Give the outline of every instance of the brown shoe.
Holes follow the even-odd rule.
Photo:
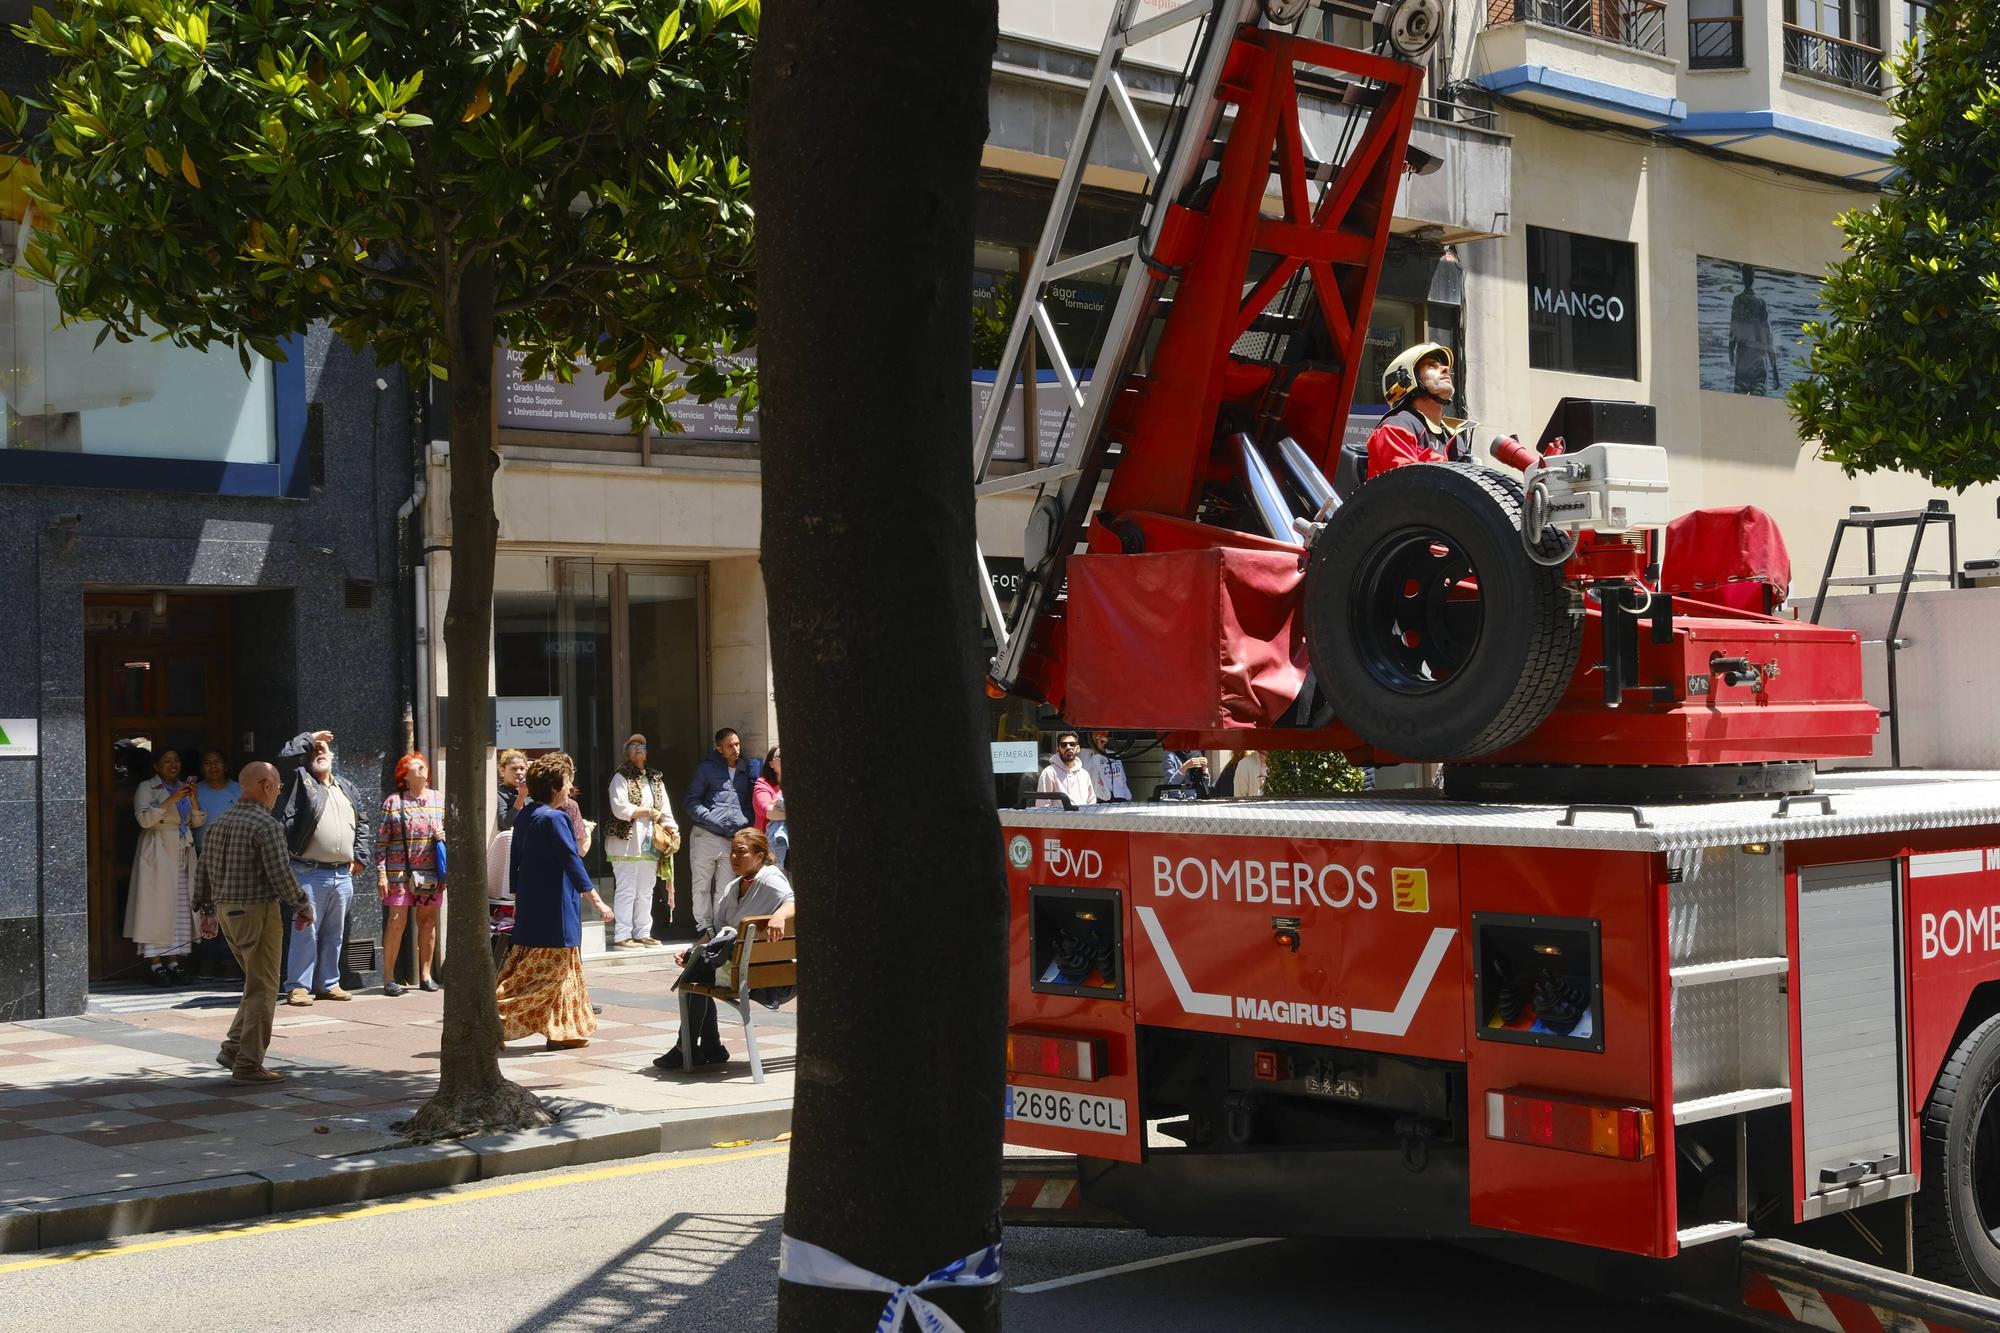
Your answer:
[[[233,1083],[245,1085],[266,1085],[284,1081],[287,1075],[259,1066],[243,1069],[232,1070],[231,1079]]]
[[[636,937],[636,942],[640,945],[646,947],[661,947],[661,942],[655,938],[650,936]]]
[[[562,1041],[550,1040],[546,1041],[543,1049],[550,1051],[576,1049],[589,1046],[588,1039],[575,1039]]]
[[[614,943],[610,947],[615,950],[632,950],[646,947],[641,941],[634,939],[628,939]]]
[[[287,1004],[298,1007],[311,1007],[315,1002],[313,995],[305,989],[295,987],[289,991],[287,998]]]
[[[316,998],[331,1001],[349,1001],[353,998],[351,994],[337,985],[317,993]]]

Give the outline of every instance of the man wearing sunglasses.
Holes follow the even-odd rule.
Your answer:
[[[1097,804],[1095,788],[1090,774],[1081,761],[1081,749],[1078,733],[1066,731],[1058,735],[1054,759],[1041,771],[1037,791],[1043,793],[1063,793],[1072,805],[1079,807]]]

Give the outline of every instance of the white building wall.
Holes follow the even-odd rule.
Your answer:
[[[1512,227],[1506,237],[1460,247],[1467,272],[1467,353],[1472,413],[1493,428],[1538,434],[1561,396],[1637,399],[1658,408],[1660,441],[1672,454],[1675,499],[1682,509],[1750,503],[1774,514],[1792,551],[1795,594],[1814,593],[1835,522],[1854,503],[1880,510],[1915,507],[1942,495],[1959,516],[1961,556],[2000,550],[1994,487],[1951,497],[1917,478],[1892,473],[1848,479],[1801,440],[1784,400],[1699,389],[1696,306],[1696,257],[1741,261],[1799,274],[1819,275],[1843,255],[1838,213],[1872,205],[1876,195],[1740,162],[1718,160],[1635,134],[1571,128],[1516,111],[1505,122],[1515,141]],[[1633,242],[1638,246],[1639,377],[1636,381],[1536,371],[1528,365],[1527,228],[1532,225]],[[1849,541],[1841,572],[1858,572],[1865,558],[1859,542]],[[1906,550],[1898,536],[1884,535],[1883,553],[1893,559]]]

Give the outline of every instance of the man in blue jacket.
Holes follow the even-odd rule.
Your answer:
[[[741,739],[735,728],[723,727],[715,735],[715,750],[699,762],[685,800],[694,825],[689,845],[692,888],[691,906],[697,927],[713,926],[714,906],[721,884],[730,877],[729,858],[730,841],[736,831],[751,825],[753,775],[749,761],[743,757]]]

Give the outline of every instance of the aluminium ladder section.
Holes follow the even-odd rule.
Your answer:
[[[1847,516],[1838,521],[1809,622],[1819,625],[1829,587],[1864,587],[1871,596],[1879,587],[1896,585],[1896,599],[1882,643],[1885,648],[1888,708],[1877,711],[1890,722],[1891,767],[1901,769],[1899,699],[1897,658],[1900,648],[1907,646],[1900,637],[1900,627],[1912,583],[1941,582],[1952,588],[1958,586],[1958,566],[1955,518],[1945,501],[1933,499],[1921,510],[1873,512],[1862,506],[1852,506]],[[1878,573],[1876,534],[1880,529],[1903,527],[1914,528],[1901,574]],[[1844,537],[1852,528],[1866,532],[1867,574],[1835,577],[1833,573]],[[1942,572],[1916,569],[1924,537],[1933,523],[1945,526],[1948,550],[1947,568]]]
[[[1045,550],[1025,550],[1025,574],[1010,617],[1003,613],[987,573],[983,549],[978,552],[982,604],[997,647],[991,677],[1011,687],[1026,648],[1027,632],[1060,585],[1062,561],[1099,480],[1108,403],[1136,358],[1167,276],[1151,260],[1169,204],[1186,190],[1209,150],[1223,111],[1216,92],[1238,28],[1262,15],[1261,0],[1191,0],[1148,20],[1133,21],[1142,0],[1117,0],[1035,256],[1026,275],[994,385],[974,437],[975,496],[1041,488],[1040,510],[1052,485],[1058,517],[1047,523]],[[1138,232],[1126,239],[1068,259],[1060,256],[1083,182],[1094,130],[1107,100],[1113,105],[1149,177]],[[1067,445],[1049,466],[1039,465],[1039,422],[1028,421],[1023,433],[1028,470],[1014,475],[990,476],[1010,398],[1024,369],[1031,334],[1047,352],[1075,425]],[[1121,258],[1128,264],[1114,303],[1098,364],[1087,382],[1080,384],[1042,298],[1047,284]],[[1151,144],[1119,71],[1131,47],[1193,23],[1201,23],[1191,75],[1180,83],[1169,114],[1165,161]]]

